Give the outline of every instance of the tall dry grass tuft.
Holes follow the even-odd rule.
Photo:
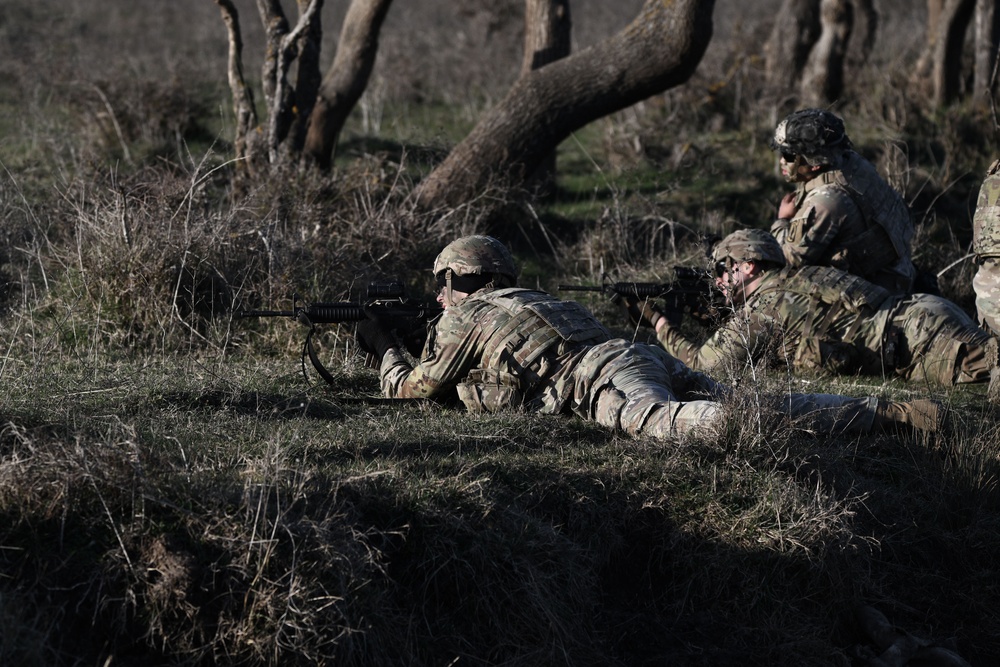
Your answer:
[[[59,204],[45,231],[33,222],[7,230],[13,249],[32,243],[34,251],[15,263],[7,253],[0,268],[5,274],[34,272],[44,278],[45,289],[33,303],[36,327],[49,322],[66,348],[89,349],[97,345],[123,349],[208,349],[222,351],[232,344],[247,345],[246,331],[260,325],[249,322],[232,323],[239,309],[289,307],[294,295],[306,301],[331,301],[362,297],[368,281],[393,277],[404,282],[416,298],[432,294],[430,266],[437,251],[457,234],[481,230],[487,215],[475,204],[440,216],[419,214],[408,197],[409,186],[401,166],[374,159],[345,170],[336,178],[292,171],[276,173],[240,194],[223,198],[231,164],[221,163],[210,154],[201,163],[191,165],[165,164],[124,173],[113,170],[88,180],[75,180],[61,188]],[[2,201],[8,209],[18,205],[6,190]]]

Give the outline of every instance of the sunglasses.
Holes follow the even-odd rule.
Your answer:
[[[714,266],[714,273],[717,278],[722,278],[724,274],[728,272],[729,268],[728,263],[724,260],[719,260]]]
[[[782,159],[786,162],[791,163],[795,162],[797,156],[795,154],[791,154],[783,151],[780,154]]]

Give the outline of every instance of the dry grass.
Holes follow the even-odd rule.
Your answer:
[[[761,40],[768,25],[719,5],[720,35],[740,35],[740,42],[717,40],[691,83],[580,132],[560,150],[560,189],[549,203],[491,189],[469,206],[432,219],[413,212],[411,184],[505,87],[496,69],[516,71],[514,4],[479,3],[455,17],[448,2],[425,13],[403,7],[385,34],[385,57],[332,176],[282,171],[257,180],[239,180],[229,158],[222,27],[210,2],[186,6],[195,21],[180,41],[173,6],[91,8],[49,0],[13,3],[0,47],[0,411],[0,663],[51,664],[640,665],[847,664],[870,648],[850,616],[857,603],[871,604],[913,634],[954,644],[975,665],[990,665],[1000,653],[996,558],[1000,443],[996,414],[976,387],[940,393],[953,408],[955,430],[936,439],[891,434],[827,437],[782,417],[769,397],[793,390],[913,397],[921,390],[876,380],[790,378],[763,367],[730,369],[722,379],[737,387],[717,433],[665,441],[627,438],[579,421],[525,414],[469,415],[449,405],[381,401],[375,377],[355,354],[349,327],[325,327],[320,340],[335,386],[303,381],[297,362],[304,331],[295,322],[235,320],[237,309],[357,296],[372,278],[399,277],[416,298],[430,295],[430,263],[441,246],[456,235],[491,230],[513,245],[528,284],[598,281],[605,272],[621,279],[664,281],[673,264],[702,265],[704,238],[742,226],[766,226],[783,187],[765,143],[782,104],[762,97],[760,63],[736,45]],[[944,293],[968,306],[970,269],[957,261],[968,248],[970,204],[989,156],[993,120],[964,107],[929,115],[899,85],[913,47],[907,30],[882,32],[892,42],[855,76],[856,88],[838,105],[858,146],[907,194],[919,221],[918,260],[942,275]],[[603,1],[574,3],[583,42],[624,18]],[[470,39],[448,52],[433,28],[409,29],[446,14],[439,27],[468,21]],[[120,34],[129,57],[108,59],[100,38]],[[913,22],[911,3],[882,3],[888,19]],[[592,306],[612,327],[624,327],[620,312],[598,300]],[[162,43],[147,28],[165,25]]]

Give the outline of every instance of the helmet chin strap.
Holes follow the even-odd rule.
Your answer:
[[[791,165],[789,171],[788,182],[796,183],[810,180],[809,176],[799,172],[802,167],[812,167],[801,154],[797,154],[794,161]]]
[[[447,305],[454,305],[453,295],[452,280],[453,272],[451,268],[447,268],[445,273],[446,287],[445,296],[445,300]]]

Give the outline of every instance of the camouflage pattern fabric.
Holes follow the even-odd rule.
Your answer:
[[[744,305],[702,345],[697,345],[670,323],[663,325],[656,336],[666,350],[694,369],[712,371],[728,360],[779,363],[795,371],[812,370],[840,374],[895,375],[913,381],[919,380],[943,386],[989,381],[990,369],[997,365],[997,340],[983,332],[957,305],[942,298],[924,294],[878,298],[877,287],[853,285],[848,291],[854,296],[836,302],[828,297],[827,285],[843,283],[847,274],[828,267],[767,271]],[[809,273],[796,282],[796,274]],[[812,282],[814,290],[805,289]]]
[[[528,289],[484,289],[448,308],[433,327],[418,364],[414,368],[398,350],[390,349],[383,358],[380,370],[382,391],[386,397],[433,397],[455,389],[469,410],[525,409],[547,414],[569,413],[633,435],[645,434],[660,437],[712,426],[720,411],[717,400],[729,390],[703,373],[695,372],[658,347],[614,339],[583,306]],[[874,419],[875,399],[856,399],[833,395],[792,395],[784,398],[784,408],[792,417],[807,417],[818,429],[870,430]]]
[[[973,248],[979,268],[973,280],[979,322],[996,333],[1000,333],[1000,172],[1000,159],[990,166],[980,190],[973,220]]]
[[[862,277],[895,293],[908,293],[912,288],[917,273],[910,258],[910,243],[913,233],[913,226],[905,202],[878,174],[869,162],[853,151],[846,151],[839,169],[827,170],[812,180],[798,184],[796,194],[796,212],[791,220],[777,220],[770,229],[781,244],[788,264],[795,267],[810,265],[833,266]]]
[[[982,260],[973,280],[973,288],[976,295],[977,318],[981,325],[990,329],[995,334],[1000,334],[1000,259],[989,258]]]

